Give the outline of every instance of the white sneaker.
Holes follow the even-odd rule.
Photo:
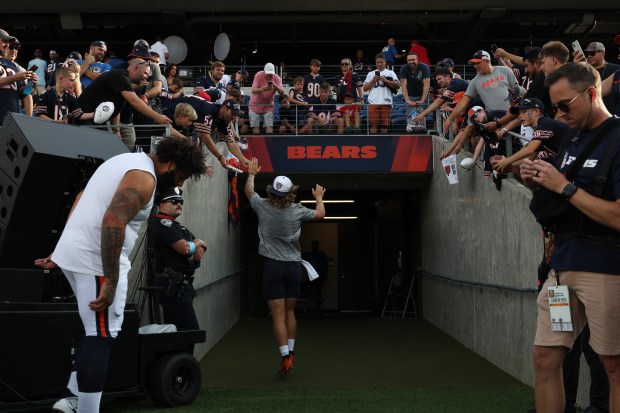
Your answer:
[[[77,411],[78,402],[77,397],[67,397],[69,398],[60,399],[53,405],[52,410],[57,412],[68,413],[76,413]]]

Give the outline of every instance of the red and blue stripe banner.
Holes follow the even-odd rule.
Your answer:
[[[432,137],[428,135],[381,136],[348,136],[344,135],[316,136],[248,136],[248,150],[244,151],[247,158],[257,157],[263,172],[382,172],[433,173],[433,153]]]

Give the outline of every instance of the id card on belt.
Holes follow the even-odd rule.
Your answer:
[[[548,299],[550,311],[551,323],[551,331],[573,331],[572,321],[571,317],[570,308],[568,286],[558,285],[560,286],[548,286]]]

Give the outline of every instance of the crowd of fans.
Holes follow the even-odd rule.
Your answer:
[[[226,65],[218,61],[212,63],[209,71],[195,80],[193,94],[186,97],[178,65],[166,62],[168,50],[159,37],[151,47],[144,39],[136,41],[126,60],[110,57],[105,41],[93,41],[83,55],[74,50],[63,61],[55,50],[50,50],[47,62],[39,48],[35,50],[33,59],[23,68],[17,62],[21,45],[18,39],[2,30],[3,54],[0,77],[0,124],[6,112],[20,112],[56,122],[83,124],[93,123],[97,106],[105,100],[116,104],[109,124],[130,149],[150,144],[150,136],[157,134],[147,125],[172,124],[172,135],[194,136],[204,142],[224,167],[227,160],[218,152],[213,140],[224,140],[241,163],[248,163],[239,149],[245,133],[318,134],[382,134],[426,131],[426,125],[443,119],[444,132],[452,131],[456,137],[442,156],[449,156],[468,144],[476,159],[483,153],[486,176],[493,175],[499,188],[504,173],[526,157],[552,158],[557,152],[562,126],[553,119],[554,113],[544,81],[545,77],[570,60],[586,61],[600,72],[607,108],[613,113],[620,113],[618,93],[619,66],[606,60],[604,43],[591,42],[583,52],[571,52],[562,42],[552,40],[541,47],[527,47],[522,55],[494,46],[492,51],[477,50],[467,62],[475,67],[476,76],[465,81],[454,71],[455,61],[447,56],[432,66],[425,48],[414,40],[408,50],[398,50],[392,37],[374,58],[374,66],[359,49],[354,59],[342,58],[338,75],[327,77],[321,75],[321,61],[312,58],[306,76],[293,77],[283,64],[268,63],[252,76],[243,68],[231,76],[226,74]],[[491,162],[493,155],[505,155],[505,137],[519,136],[508,158]],[[195,114],[186,109],[175,116],[175,109],[182,103],[191,106]],[[121,77],[114,69],[126,70]]]

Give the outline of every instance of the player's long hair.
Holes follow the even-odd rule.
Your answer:
[[[197,146],[189,139],[170,137],[166,137],[159,142],[157,146],[156,153],[159,162],[166,163],[171,161],[175,162],[176,170],[185,173],[189,176],[197,180],[206,172],[205,158],[200,147]]]
[[[267,197],[268,201],[272,203],[275,207],[281,209],[287,207],[291,204],[295,202],[296,195],[299,187],[298,185],[293,185],[287,195],[283,196],[277,196],[271,192],[272,186],[268,185],[266,189],[267,191]]]

